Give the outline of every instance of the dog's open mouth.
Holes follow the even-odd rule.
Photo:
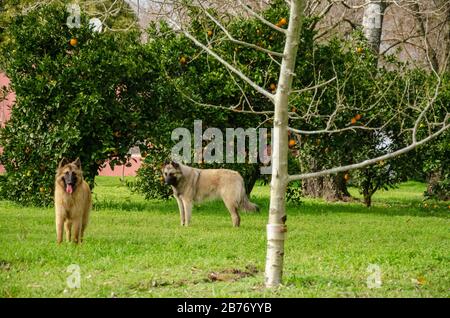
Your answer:
[[[73,188],[71,184],[67,184],[66,187],[66,192],[70,194],[74,193],[73,192]]]

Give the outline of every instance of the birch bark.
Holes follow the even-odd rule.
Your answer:
[[[286,39],[278,84],[278,87],[274,102],[275,106],[274,129],[272,143],[272,172],[269,215],[269,221],[267,227],[267,253],[265,275],[265,283],[266,287],[275,287],[281,284],[283,264],[284,248],[284,243],[287,229],[286,225],[285,198],[288,179],[288,137],[287,133],[288,123],[288,110],[289,96],[292,90],[292,83],[300,37],[304,6],[304,0],[293,0],[291,3],[289,23],[286,35]]]
[[[364,13],[363,22],[362,22],[364,34],[373,50],[377,53],[379,53],[381,38],[384,13],[386,6],[385,1],[373,0],[368,3],[365,8]]]

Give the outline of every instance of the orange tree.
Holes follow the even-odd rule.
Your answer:
[[[425,196],[427,199],[450,200],[450,135],[448,132],[434,142],[427,146],[421,156],[423,159],[423,170],[426,175],[427,189],[425,192]]]
[[[424,194],[426,199],[450,200],[450,132],[447,131],[437,138],[426,145],[418,153],[419,161],[422,165],[422,169],[427,183],[427,189]],[[436,114],[448,114],[450,101],[450,72],[447,71],[443,79],[443,88],[437,99]],[[428,127],[422,127],[424,132]]]
[[[160,172],[161,163],[170,156],[170,147],[176,142],[171,141],[171,133],[174,128],[181,127],[189,128],[192,137],[194,120],[202,120],[204,130],[210,127],[219,128],[225,136],[225,128],[256,128],[269,117],[259,112],[270,110],[271,103],[240,80],[235,78],[215,60],[210,58],[191,43],[189,39],[176,33],[165,23],[151,25],[148,31],[150,40],[146,46],[159,57],[159,67],[167,85],[163,89],[168,91],[173,90],[169,111],[165,116],[164,125],[153,126],[159,131],[159,138],[152,139],[154,143],[150,149],[142,167],[138,172],[136,182],[130,183],[131,187],[143,193],[149,198],[168,198],[171,190],[162,183]],[[257,82],[270,88],[276,77],[276,67],[271,59],[264,54],[246,49],[236,49],[225,41],[214,48],[226,55],[229,60],[233,59],[257,77]],[[263,24],[253,19],[235,19],[230,20],[229,26],[233,33],[258,39],[263,42],[262,45],[283,45]],[[193,166],[203,168],[230,168],[238,171],[243,175],[247,192],[250,193],[257,179],[261,177],[258,164],[194,163]],[[190,20],[192,32],[215,44],[221,36],[220,31],[210,20],[195,18],[196,12],[192,11]],[[266,13],[273,17],[281,14],[279,6],[273,6]],[[270,127],[269,120],[262,127]],[[226,109],[231,106],[235,106],[234,110]],[[144,113],[151,114],[150,108]],[[167,96],[167,91],[160,95]],[[257,113],[250,113],[252,108]],[[264,35],[261,30],[267,30]]]
[[[166,85],[161,85],[158,93],[161,103],[166,103],[169,111],[162,115],[164,119],[152,126],[159,134],[151,139],[151,145],[145,153],[146,157],[141,169],[137,172],[137,179],[129,184],[131,188],[143,193],[147,198],[168,198],[171,194],[170,187],[165,186],[162,181],[160,172],[161,164],[170,157],[170,149],[177,142],[170,139],[173,129],[180,127],[188,128],[193,137],[194,120],[202,120],[202,133],[208,128],[214,127],[219,129],[223,132],[225,145],[225,134],[226,128],[241,128],[245,129],[255,127],[263,120],[264,116],[239,112],[242,107],[249,107],[239,102],[243,100],[242,94],[246,94],[247,101],[261,108],[268,107],[267,102],[243,85],[242,92],[233,79],[220,64],[204,55],[185,38],[174,34],[165,23],[158,25],[154,25],[148,30],[150,41],[145,47],[158,57],[158,67],[161,73],[161,79]],[[192,166],[203,168],[229,168],[239,171],[244,177],[247,191],[250,192],[260,175],[259,165],[255,164],[197,163],[193,162]],[[142,116],[152,116],[153,109],[150,107],[143,110]],[[230,105],[237,105],[237,111],[231,111],[224,109]],[[209,34],[198,26],[197,33]],[[202,146],[206,146],[208,141],[204,141]],[[194,148],[192,143],[192,155]]]
[[[402,66],[392,58],[388,68],[377,68],[376,56],[367,48],[362,34],[357,32],[348,40],[333,38],[325,42],[318,42],[314,39],[316,18],[305,19],[295,70],[294,87],[303,88],[321,82],[331,81],[330,85],[307,91],[292,98],[290,127],[300,127],[304,130],[319,130],[325,128],[331,115],[336,127],[365,126],[384,127],[377,136],[370,131],[348,130],[332,134],[292,135],[290,140],[291,154],[298,159],[290,158],[290,172],[312,171],[334,166],[349,164],[357,160],[363,160],[377,153],[398,149],[406,144],[400,133],[402,123],[396,119],[406,105],[400,100],[411,75],[408,71],[397,72]],[[272,110],[270,103],[242,81],[234,77],[218,62],[193,45],[191,41],[163,24],[149,29],[151,51],[158,52],[160,67],[169,85],[176,91],[177,106],[170,109],[175,125],[191,128],[194,119],[202,119],[206,127],[257,127],[266,117],[259,113]],[[200,15],[193,8],[189,32],[228,61],[232,61],[237,68],[243,70],[258,85],[272,92],[276,90],[278,64],[265,53],[243,46],[237,46],[227,40],[227,35],[212,20]],[[222,24],[234,39],[256,45],[272,51],[281,51],[284,44],[282,36],[256,19],[232,17]],[[364,170],[351,176],[352,180],[368,198],[378,189],[393,185],[406,177],[405,159],[390,163],[382,169]],[[170,144],[170,128],[161,141],[167,152],[157,161],[154,155],[149,156],[138,175],[138,187],[151,196],[156,196],[164,189],[159,178],[159,164],[167,155]],[[277,22],[282,27],[287,27],[282,22],[288,11],[284,1],[275,1],[262,14],[267,21]],[[293,183],[287,193],[290,198],[298,198],[300,186]],[[379,149],[384,140],[392,140],[389,149]],[[344,106],[334,115],[338,101]],[[263,125],[271,126],[270,113]],[[230,166],[242,171],[242,165]],[[346,191],[345,183],[337,190]],[[214,10],[209,13],[219,19]],[[344,180],[343,175],[335,180]],[[252,110],[253,114],[243,113]],[[337,76],[338,80],[331,82]]]
[[[140,45],[138,33],[134,31],[115,33],[109,32],[93,33],[88,25],[86,16],[82,15],[80,28],[69,29],[65,24],[68,14],[64,6],[56,4],[40,7],[23,16],[16,16],[7,29],[8,44],[2,49],[5,59],[3,67],[11,81],[12,87],[16,94],[16,102],[12,110],[11,118],[0,132],[0,144],[3,148],[0,161],[6,168],[7,172],[0,181],[0,193],[3,197],[27,204],[47,205],[51,203],[55,168],[62,157],[76,158],[80,156],[86,178],[92,187],[99,168],[108,159],[112,165],[126,163],[129,158],[129,148],[150,135],[152,131],[148,129],[150,122],[144,122],[140,115],[143,105],[150,107],[155,86],[153,79],[157,76],[152,55]],[[152,117],[146,117],[148,121],[155,120],[161,112],[153,108]]]

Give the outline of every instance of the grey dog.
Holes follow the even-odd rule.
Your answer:
[[[179,207],[181,226],[188,226],[190,222],[192,213],[192,206],[194,202],[201,202],[208,199],[214,199],[221,198],[229,211],[232,219],[233,226],[239,227],[240,223],[239,209],[243,209],[247,211],[259,211],[259,207],[255,204],[250,202],[246,194],[243,178],[238,172],[226,169],[200,169],[194,168],[172,161],[165,163],[162,169],[163,176],[166,184],[171,185]]]

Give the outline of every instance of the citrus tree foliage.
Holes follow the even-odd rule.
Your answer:
[[[88,17],[82,15],[82,27],[70,29],[65,25],[68,15],[64,5],[41,6],[27,14],[15,17],[8,29],[9,45],[1,50],[6,59],[5,69],[16,95],[16,102],[12,110],[12,116],[5,128],[1,130],[0,143],[4,148],[0,160],[8,172],[3,178],[0,189],[2,196],[24,203],[48,205],[52,200],[54,173],[59,160],[63,157],[73,158],[80,157],[86,178],[92,187],[99,167],[107,160],[111,160],[111,164],[125,163],[129,157],[128,150],[149,133],[148,126],[139,115],[144,103],[148,109],[155,75],[153,57],[139,43],[139,34],[133,31],[117,33],[92,33],[87,23]],[[158,111],[153,109],[153,118],[157,117]]]
[[[424,171],[427,175],[428,186],[424,197],[431,199],[446,200],[450,200],[450,135],[447,133],[433,143],[427,148],[431,152],[426,154],[426,158],[424,164]],[[431,153],[434,155],[429,155]]]
[[[80,0],[76,1],[68,0],[47,0],[43,1],[29,0],[0,0],[0,48],[6,46],[11,39],[7,31],[14,18],[18,15],[29,12],[36,8],[50,4],[68,5],[69,4],[78,4],[82,12],[90,17],[96,17],[102,20],[103,27],[109,30],[126,29],[134,27],[136,19],[132,10],[125,0],[98,0],[94,1],[86,0]],[[0,56],[0,61],[2,60],[3,56]]]
[[[427,182],[427,190],[425,193],[425,198],[443,200],[450,200],[450,133],[447,131],[436,139],[425,146],[418,154],[421,161]],[[443,80],[443,89],[438,97],[437,102],[439,106],[437,116],[449,111],[450,107],[450,72],[447,73]]]
[[[318,171],[329,167],[346,165],[394,152],[406,146],[411,142],[407,128],[413,126],[416,119],[410,110],[411,105],[425,101],[434,91],[436,84],[436,78],[425,71],[397,61],[394,56],[389,57],[380,68],[377,58],[367,46],[365,40],[359,32],[354,32],[349,42],[333,38],[326,46],[318,45],[313,57],[317,64],[314,69],[320,68],[322,76],[326,79],[336,75],[338,79],[326,87],[311,91],[302,96],[307,99],[294,108],[301,114],[307,113],[312,106],[307,100],[320,96],[320,103],[316,103],[321,116],[311,116],[300,124],[303,130],[320,130],[327,126],[328,117],[332,115],[337,126],[342,128],[335,133],[299,136],[301,149],[299,157],[302,171]],[[366,205],[370,207],[372,195],[379,189],[387,189],[408,178],[417,176],[417,167],[420,162],[414,151],[405,155],[350,173],[342,174],[346,183],[351,179],[351,184],[358,187]],[[446,115],[444,105],[449,99],[440,94],[440,100],[436,101],[434,109],[441,111],[436,118],[442,118]],[[335,115],[333,113],[339,103],[346,104],[346,109]],[[423,123],[419,128],[419,133],[425,135],[427,126]],[[425,122],[434,122],[432,114]],[[430,156],[435,158],[439,154],[431,152]],[[368,127],[378,127],[374,131]],[[446,87],[447,83],[442,83],[442,87]]]
[[[149,36],[148,50],[153,52],[159,59],[159,67],[166,85],[164,89],[172,92],[161,95],[171,95],[170,104],[170,112],[167,113],[164,127],[157,126],[159,138],[153,139],[153,147],[149,149],[145,160],[138,172],[136,181],[129,184],[132,188],[145,194],[147,198],[168,198],[170,194],[170,187],[164,186],[161,177],[161,165],[170,155],[170,149],[176,142],[171,140],[171,131],[178,127],[188,128],[193,136],[194,120],[201,120],[203,131],[211,127],[219,128],[225,134],[226,128],[256,128],[264,119],[264,115],[241,113],[243,107],[248,109],[249,105],[254,105],[258,109],[270,108],[270,104],[250,88],[234,79],[218,62],[210,58],[196,47],[191,44],[190,40],[173,32],[165,23],[158,25],[154,25],[148,30]],[[250,163],[242,164],[194,163],[190,166],[201,168],[226,168],[239,171],[243,176],[245,181],[247,192],[250,192],[259,176],[259,165]],[[210,38],[214,37],[212,26],[209,33],[203,28],[200,21],[193,21],[192,27],[195,32]],[[224,109],[231,105],[236,105],[236,112]],[[226,141],[224,137],[224,148]],[[203,147],[207,144],[205,140]]]
[[[418,70],[410,70],[390,57],[383,68],[378,67],[377,58],[368,47],[362,33],[356,32],[347,39],[335,38],[320,42],[314,40],[316,19],[310,18],[305,20],[302,30],[293,86],[299,88],[309,87],[316,83],[330,81],[330,84],[292,96],[289,126],[306,130],[319,130],[326,127],[328,118],[333,115],[338,103],[345,105],[333,118],[334,126],[350,128],[354,126],[383,127],[379,135],[370,130],[346,130],[339,133],[310,135],[290,134],[290,174],[319,170],[329,167],[348,164],[401,148],[408,141],[403,139],[402,128],[406,124],[400,113],[417,96],[417,85],[422,85],[418,79],[426,80],[427,75]],[[225,132],[225,127],[272,127],[272,103],[241,80],[233,76],[215,59],[205,53],[184,36],[175,33],[166,23],[150,26],[148,47],[159,56],[160,69],[166,78],[167,84],[173,87],[175,95],[169,116],[173,127],[193,128],[193,119],[203,119],[204,129],[215,126]],[[258,85],[275,93],[279,66],[276,62],[276,58],[250,47],[240,46],[230,42],[222,29],[204,15],[199,15],[192,9],[189,32],[250,77]],[[268,50],[283,51],[283,36],[257,19],[245,17],[230,17],[220,21],[234,39],[255,44]],[[372,194],[378,189],[393,185],[404,178],[408,169],[397,160],[398,164],[388,163],[381,169],[375,168],[344,176],[360,188],[362,193]],[[160,160],[154,161],[154,156],[150,156],[138,175],[138,186],[154,196],[156,189],[160,189]],[[288,11],[284,1],[274,1],[262,14],[265,19],[285,28],[283,21]],[[171,128],[164,133],[158,149],[165,149],[161,159],[169,154]],[[240,171],[247,181],[253,173],[247,169],[256,169],[248,165],[219,165]],[[298,182],[290,185],[287,194],[290,199],[299,201],[301,186]],[[219,14],[209,9],[210,14],[219,20]],[[391,140],[389,147],[379,147],[387,140]],[[218,165],[203,165],[199,167],[214,167]]]
[[[407,154],[393,158],[388,161],[381,161],[377,164],[355,171],[355,182],[364,198],[365,205],[370,206],[372,196],[377,190],[382,189],[386,190],[395,186],[400,182],[410,179],[427,180],[428,186],[425,197],[440,199],[448,199],[450,191],[448,179],[449,173],[448,167],[449,163],[449,146],[448,131],[426,145]],[[375,141],[368,151],[369,155],[376,156],[396,151],[411,142],[410,138],[405,136],[401,128],[407,125],[411,126],[414,120],[413,116],[405,115],[402,121],[394,120],[371,142]],[[394,93],[394,98],[401,99],[406,97],[411,101],[426,98],[421,91],[432,91],[436,84],[434,77],[420,69],[411,69],[395,83],[398,88]],[[448,110],[448,104],[450,100],[448,80],[448,76],[444,76],[442,85],[442,89],[434,105],[434,111],[424,122],[432,122],[435,116],[439,118],[444,116]],[[418,135],[424,137],[428,132],[429,127],[423,123],[418,126]],[[363,134],[361,147],[365,148],[364,139],[371,134]],[[370,141],[366,145],[370,144]]]
[[[230,74],[220,63],[203,52],[185,37],[176,33],[165,23],[152,25],[148,30],[149,40],[147,47],[159,57],[159,67],[165,79],[165,90],[173,90],[170,102],[171,111],[167,113],[164,127],[157,127],[160,137],[149,151],[144,163],[137,173],[136,181],[128,184],[133,188],[145,194],[147,198],[167,198],[171,195],[169,187],[163,185],[161,177],[161,163],[170,156],[170,149],[175,142],[170,139],[172,129],[179,127],[189,128],[192,137],[194,120],[202,120],[204,130],[211,127],[219,128],[225,134],[226,128],[267,128],[270,142],[271,113],[263,113],[272,110],[272,104],[248,85]],[[191,19],[190,31],[198,37],[205,39],[205,43],[221,43],[215,46],[215,50],[238,65],[254,77],[256,82],[270,90],[275,91],[277,79],[277,64],[265,54],[251,49],[237,47],[226,41],[221,42],[224,33],[209,19],[197,19],[195,9],[190,13]],[[260,45],[273,49],[281,49],[283,45],[280,35],[256,19],[242,18],[235,18],[228,20],[227,29],[235,36],[250,41],[257,41]],[[268,176],[260,175],[260,164],[242,163],[195,163],[191,166],[202,168],[226,168],[238,171],[243,176],[247,193],[250,193],[257,180],[262,178],[267,183]],[[287,15],[287,8],[278,1],[264,12],[267,18],[274,20]],[[287,197],[299,201],[297,186],[293,186]],[[227,109],[233,105],[233,110]],[[226,141],[224,137],[224,150]]]

